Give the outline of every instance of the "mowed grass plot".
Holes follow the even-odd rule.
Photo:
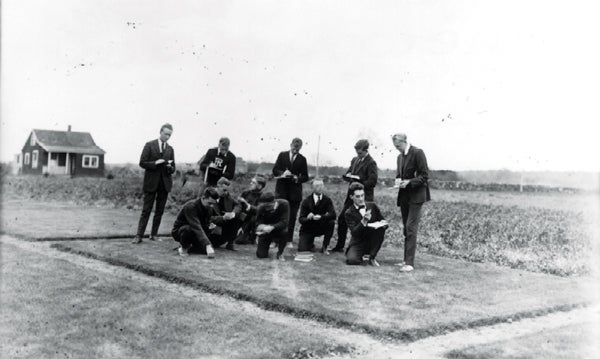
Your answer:
[[[445,354],[446,359],[498,359],[521,358],[540,358],[551,359],[574,358],[597,358],[600,353],[600,346],[597,341],[597,337],[591,335],[597,327],[598,322],[586,322],[586,323],[567,325],[555,329],[545,330],[539,333],[522,336],[508,340],[496,341],[488,344],[473,346],[461,349],[453,350]]]
[[[89,238],[124,237],[133,237],[137,230],[137,226],[141,210],[134,211],[123,208],[117,208],[86,206],[77,206],[69,203],[53,202],[38,202],[27,200],[10,200],[2,202],[2,208],[1,225],[2,231],[9,234],[32,239],[62,239],[91,237]],[[159,231],[163,235],[170,235],[170,230],[175,218],[171,213],[164,213]],[[152,221],[151,216],[146,232],[148,236]]]
[[[291,358],[302,350],[318,355],[347,352],[352,347],[312,328],[283,322],[272,322],[262,318],[259,310],[245,312],[232,305],[220,306],[204,299],[202,294],[190,296],[138,282],[135,278],[127,280],[66,261],[27,251],[3,242],[0,290],[1,295],[0,318],[0,357],[5,358],[191,358],[205,357],[224,358]]]
[[[255,259],[255,246],[238,246],[238,252],[219,250],[214,261],[200,255],[181,258],[174,249],[178,244],[174,242],[144,243],[140,245],[131,245],[125,240],[94,241],[75,241],[56,243],[53,247],[93,257],[114,264],[127,267],[213,292],[222,293],[259,304],[264,307],[372,333],[378,336],[409,341],[451,330],[496,323],[512,318],[533,316],[556,310],[566,310],[593,300],[584,290],[588,282],[584,278],[572,279],[505,268],[488,264],[473,263],[419,254],[415,272],[402,275],[393,264],[402,256],[399,250],[384,247],[380,254],[381,267],[347,266],[341,253],[328,256],[316,254],[316,262],[308,263],[294,262],[289,255],[286,262]]]

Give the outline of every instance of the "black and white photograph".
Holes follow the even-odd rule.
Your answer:
[[[600,358],[600,63],[600,4],[594,1],[343,0],[1,0],[0,13],[0,358],[411,359]]]

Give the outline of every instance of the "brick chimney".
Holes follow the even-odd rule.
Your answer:
[[[68,125],[68,130],[66,131],[71,132],[71,125]]]

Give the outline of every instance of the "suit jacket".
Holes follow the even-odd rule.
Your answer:
[[[358,209],[352,204],[345,212],[344,215],[346,222],[351,233],[351,242],[359,242],[363,240],[365,232],[370,229],[362,224],[362,216]],[[371,202],[365,202],[366,210],[370,209],[372,214],[371,218],[368,223],[376,222],[384,219],[378,207],[375,203]]]
[[[421,149],[411,145],[404,159],[402,168],[399,168],[401,153],[398,157],[398,161],[397,178],[408,179],[410,181],[406,188],[400,188],[398,193],[397,204],[399,207],[401,202],[417,204],[423,203],[430,200],[430,190],[428,184],[428,167],[426,158],[424,153]]]
[[[335,220],[336,214],[332,200],[324,194],[323,195],[317,206],[314,201],[313,192],[303,200],[300,209],[299,221],[302,225],[299,232],[309,232],[313,229],[315,229],[320,225],[329,221]],[[307,219],[308,213],[318,214],[322,216],[320,220],[316,221]]]
[[[359,180],[347,178],[344,173],[343,179],[348,182],[359,182],[363,184],[365,188],[365,201],[374,201],[374,189],[377,183],[378,173],[377,164],[368,153],[360,163],[357,163],[359,159],[358,156],[353,158],[346,174],[350,172],[353,175],[357,175],[361,178]],[[349,190],[346,200],[348,200]]]
[[[276,197],[285,199],[291,202],[301,202],[303,194],[302,189],[302,183],[308,181],[308,175],[307,162],[305,157],[299,153],[296,156],[293,163],[290,162],[290,151],[284,151],[279,154],[272,171],[274,176],[281,176],[285,170],[289,170],[292,174],[298,176],[297,180],[290,178],[281,178],[277,180],[275,191]]]
[[[219,178],[225,177],[231,180],[235,176],[236,156],[229,150],[225,156],[220,155],[217,147],[214,148],[210,148],[200,161],[200,171],[203,177],[207,179],[207,184],[211,186],[215,186]],[[213,162],[216,164],[218,168],[209,170],[208,176],[206,176],[206,172],[210,163]]]
[[[272,225],[275,227],[271,233],[276,234],[287,233],[287,231],[289,220],[289,215],[290,209],[288,201],[284,199],[276,199],[278,205],[276,209],[272,212],[267,212],[264,206],[259,206],[257,216],[257,225],[263,224],[267,224]]]
[[[219,197],[217,204],[213,209],[211,218],[211,222],[221,227],[226,221],[223,217],[226,212],[235,212],[235,219],[239,219],[239,216],[242,211],[241,205],[228,193],[228,194]]]
[[[199,239],[204,239],[208,241],[207,233],[210,233],[209,228],[212,210],[203,206],[201,199],[189,200],[183,207],[179,213],[173,225],[172,233],[177,233],[182,226],[187,225],[189,226]]]
[[[148,192],[154,192],[158,190],[160,180],[162,179],[165,188],[168,193],[172,189],[172,179],[171,175],[175,172],[174,149],[167,143],[163,153],[160,152],[159,144],[159,140],[157,139],[146,143],[141,154],[139,165],[145,169],[143,184],[143,191]],[[156,165],[155,161],[162,158],[166,161],[171,160],[172,169],[167,169],[167,163]]]

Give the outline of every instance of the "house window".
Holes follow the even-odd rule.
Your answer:
[[[29,165],[30,163],[30,152],[29,154],[28,152],[24,154],[24,163],[25,165]]]
[[[32,150],[32,168],[37,168],[38,166],[38,150],[34,150],[33,152]]]
[[[30,146],[35,146],[36,144],[34,133],[32,133],[30,139]]]
[[[98,168],[99,164],[99,157],[94,155],[83,155],[82,163],[82,167],[85,168]]]

